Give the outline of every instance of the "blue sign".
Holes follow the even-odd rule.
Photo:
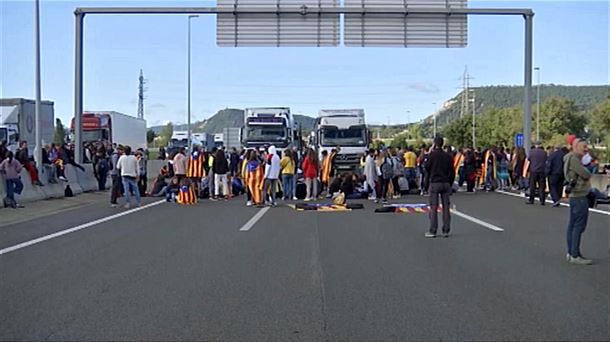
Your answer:
[[[524,135],[521,133],[516,133],[514,137],[514,142],[515,146],[523,146]]]

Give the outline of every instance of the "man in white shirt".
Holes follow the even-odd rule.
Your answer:
[[[137,207],[141,204],[140,194],[136,183],[139,176],[139,172],[138,161],[136,157],[131,154],[131,147],[125,145],[124,153],[118,160],[116,167],[120,174],[124,188],[125,206],[126,210],[130,208],[130,202],[129,195],[131,190],[135,194]]]
[[[265,158],[265,165],[264,180],[262,192],[262,205],[266,205],[265,204],[267,196],[268,187],[271,197],[271,206],[276,206],[275,196],[277,180],[278,180],[280,171],[280,159],[276,151],[276,147],[273,145],[271,145],[268,150],[269,154]]]

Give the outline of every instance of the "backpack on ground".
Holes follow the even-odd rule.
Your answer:
[[[68,185],[67,184],[64,192],[65,197],[73,197],[74,195],[72,190],[70,186]]]

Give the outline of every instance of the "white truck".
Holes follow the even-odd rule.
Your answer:
[[[82,139],[83,143],[100,141],[119,144],[131,147],[134,151],[139,148],[147,149],[146,130],[146,121],[143,119],[113,111],[96,111],[94,112],[86,112],[82,113]],[[74,117],[71,122],[71,133],[74,134],[75,122]]]
[[[26,140],[29,144],[28,150],[31,157],[33,153],[35,144],[35,100],[31,100],[22,98],[11,98],[9,99],[0,99],[0,140],[6,140],[8,149],[14,152],[16,151],[21,140]],[[47,144],[53,142],[54,124],[54,103],[50,101],[41,101],[41,111],[40,115],[41,131],[41,139],[43,144]]]
[[[270,107],[268,108],[246,108],[244,116],[244,125],[241,136],[242,140],[242,145],[246,148],[258,148],[264,146],[275,145],[278,151],[282,151],[287,148],[291,148],[296,145],[299,139],[294,119],[289,107]]]
[[[360,155],[366,153],[370,140],[369,130],[366,127],[364,109],[326,109],[320,111],[315,123],[314,129],[311,134],[310,145],[314,145],[321,157],[322,151],[328,151],[329,154],[333,148],[340,147],[340,151],[335,160],[337,170],[342,171],[353,171],[358,170],[360,162]]]

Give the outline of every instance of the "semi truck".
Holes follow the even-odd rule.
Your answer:
[[[19,141],[23,140],[28,141],[30,158],[33,154],[36,142],[35,139],[36,118],[35,111],[35,100],[20,98],[9,98],[5,99],[0,99],[0,140],[6,140],[8,149],[14,152],[19,148]],[[40,123],[41,141],[44,145],[53,141],[54,125],[54,103],[51,101],[41,101]]]
[[[188,131],[174,131],[170,140],[167,145],[167,153],[170,154],[180,148],[184,148],[188,150]],[[198,145],[205,148],[209,151],[214,147],[214,137],[212,134],[204,133],[191,133],[191,139],[192,145]]]
[[[326,109],[320,110],[310,139],[320,155],[326,150],[329,154],[333,148],[340,147],[340,150],[335,160],[337,170],[344,171],[353,171],[358,170],[361,154],[366,153],[370,140],[370,135],[365,122],[365,114],[363,109]]]
[[[267,108],[246,108],[244,116],[244,125],[241,136],[242,140],[242,145],[246,148],[258,148],[264,146],[275,145],[278,151],[282,151],[287,148],[291,148],[296,145],[299,140],[298,134],[293,116],[288,107],[271,107]]]
[[[114,111],[92,111],[92,112],[82,112],[82,139],[83,143],[94,142],[99,142],[99,141],[119,144],[129,146],[134,150],[138,148],[142,148],[146,149],[147,145],[146,134],[146,120]],[[74,117],[71,122],[71,133],[74,134],[75,122]]]

